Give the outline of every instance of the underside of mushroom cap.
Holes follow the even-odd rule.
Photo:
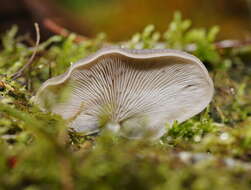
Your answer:
[[[35,97],[35,101],[42,109],[59,114],[65,119],[70,122],[71,127],[78,131],[84,132],[88,134],[99,131],[103,126],[120,126],[118,133],[123,136],[130,138],[141,138],[147,136],[151,136],[151,138],[158,138],[164,134],[166,124],[171,124],[175,121],[182,122],[202,111],[208,104],[211,100],[213,95],[213,84],[204,65],[195,57],[186,53],[174,50],[130,50],[113,47],[100,50],[95,54],[74,64],[66,73],[48,80],[42,86]]]

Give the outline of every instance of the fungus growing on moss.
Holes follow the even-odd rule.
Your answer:
[[[153,139],[161,137],[166,131],[166,123],[171,125],[175,121],[182,122],[199,113],[208,105],[212,98],[214,90],[212,81],[206,69],[199,59],[189,54],[180,51],[172,50],[131,50],[114,47],[103,49],[92,55],[72,65],[66,73],[48,80],[41,86],[35,98],[35,102],[43,109],[60,115],[65,119],[69,121],[71,127],[77,131],[89,134],[98,132],[104,127],[117,132],[119,135],[130,138],[141,138],[148,136]]]

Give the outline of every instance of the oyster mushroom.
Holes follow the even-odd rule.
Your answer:
[[[48,80],[41,86],[35,98],[35,102],[43,109],[60,115],[65,119],[69,121],[71,127],[77,131],[89,134],[98,132],[104,127],[117,132],[119,135],[130,138],[141,138],[147,136],[153,139],[161,137],[166,131],[166,124],[172,125],[174,121],[182,122],[201,112],[209,103],[212,99],[214,90],[212,81],[206,69],[199,59],[191,55],[184,52],[173,50],[130,50],[117,47],[112,47],[103,49],[92,55],[72,65],[66,73]]]

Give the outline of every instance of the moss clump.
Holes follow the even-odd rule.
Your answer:
[[[219,51],[215,48],[214,41],[218,30],[217,26],[209,30],[191,28],[191,21],[182,20],[180,13],[176,13],[174,19],[164,34],[158,33],[152,25],[148,26],[142,33],[135,34],[131,40],[120,44],[130,48],[174,48],[189,51],[202,59],[209,70],[214,81],[216,90],[214,100],[203,113],[181,124],[177,123],[170,129],[167,125],[168,133],[156,142],[150,142],[146,140],[134,141],[117,137],[105,132],[95,136],[86,136],[82,134],[67,130],[67,122],[56,115],[41,112],[30,100],[42,82],[51,77],[64,72],[71,63],[95,51],[101,47],[104,39],[100,37],[80,43],[74,43],[74,34],[66,38],[54,36],[39,45],[37,54],[30,68],[25,71],[23,77],[14,80],[10,77],[19,70],[28,60],[34,50],[28,44],[25,37],[16,35],[18,27],[14,27],[2,35],[0,56],[0,189],[24,189],[28,190],[49,189],[142,189],[160,190],[165,189],[216,189],[225,190],[233,189],[247,190],[251,188],[251,166],[250,162],[251,146],[251,69],[248,64],[251,53],[251,47],[233,48]]]

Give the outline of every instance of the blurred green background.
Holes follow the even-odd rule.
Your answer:
[[[9,18],[12,18],[13,23],[19,23],[13,18],[18,9],[17,20],[22,19],[21,25],[25,25],[27,31],[27,25],[32,26],[33,21],[41,20],[45,18],[51,18],[64,27],[87,36],[94,36],[98,33],[103,32],[107,33],[108,39],[114,41],[125,40],[136,32],[141,31],[146,25],[151,24],[156,25],[157,30],[162,31],[166,29],[169,22],[172,18],[174,11],[180,10],[185,18],[191,19],[196,27],[206,27],[214,25],[219,25],[221,29],[221,34],[218,38],[236,38],[238,39],[249,38],[251,29],[250,11],[249,10],[250,0],[162,0],[3,0],[3,5],[0,9],[0,27],[6,26],[12,24]],[[5,12],[7,16],[3,14]]]

